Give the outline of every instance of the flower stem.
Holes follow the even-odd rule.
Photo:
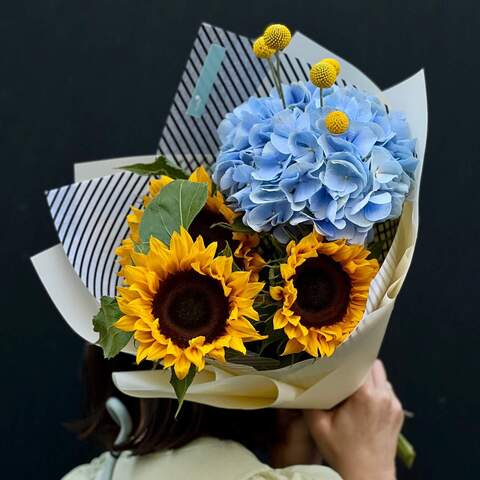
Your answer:
[[[406,468],[410,469],[415,461],[416,453],[412,445],[401,432],[398,437],[397,446],[397,455],[400,460]]]
[[[320,88],[320,105],[322,109],[323,107],[323,88]]]
[[[271,70],[274,83],[276,89],[280,99],[281,97],[282,99],[282,94],[281,89],[279,84],[276,70],[274,65],[270,58],[267,58],[268,63]]]
[[[283,108],[286,108],[286,104],[285,100],[282,86],[281,82],[280,65],[280,61],[279,52],[277,51],[275,52],[276,64],[276,71],[277,79],[279,87],[279,92],[281,100],[282,100]]]
[[[283,94],[282,83],[280,76],[280,70],[279,65],[278,52],[275,52],[275,56],[277,65],[275,68],[275,66],[270,58],[267,58],[268,64],[272,72],[273,80],[275,84],[275,88],[277,89],[278,95],[282,101],[283,108],[287,108],[287,105],[285,103],[285,98]]]

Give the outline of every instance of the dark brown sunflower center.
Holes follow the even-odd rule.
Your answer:
[[[219,251],[224,249],[227,241],[232,243],[232,235],[231,231],[225,228],[217,226],[212,228],[209,227],[214,224],[223,222],[226,222],[225,218],[219,213],[212,211],[205,206],[194,219],[188,230],[194,240],[198,235],[202,236],[206,244],[217,241],[219,246],[218,251]]]
[[[351,288],[351,283],[348,274],[344,272],[340,264],[334,261],[331,257],[324,255],[318,257],[307,259],[303,265],[297,269],[294,279],[294,285],[297,290],[297,299],[292,308],[296,314],[300,315],[302,324],[308,327],[318,327],[334,324],[342,320],[348,308]]]
[[[154,316],[159,319],[160,330],[167,338],[171,338],[179,347],[186,348],[189,340],[198,336],[205,336],[208,343],[224,333],[226,321],[229,315],[229,307],[228,300],[225,296],[220,282],[208,276],[202,275],[194,271],[185,272],[178,272],[168,277],[161,285],[159,290],[154,298],[152,309]]]

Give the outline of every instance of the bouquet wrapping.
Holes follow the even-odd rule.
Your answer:
[[[307,83],[311,64],[323,57],[336,57],[343,68],[332,93],[327,88],[308,92],[311,106],[315,95],[319,113],[344,89],[366,90],[386,106],[386,111],[401,110],[406,117],[415,145],[416,166],[407,190],[399,201],[399,215],[385,216],[385,221],[360,222],[353,213],[344,221],[337,209],[337,217],[327,219],[311,214],[313,201],[306,207],[293,194],[286,207],[279,198],[267,205],[278,210],[273,217],[264,214],[264,192],[285,190],[289,177],[277,188],[272,179],[285,175],[269,171],[273,164],[266,149],[256,163],[268,162],[253,180],[240,182],[238,175],[247,171],[251,164],[235,161],[236,177],[229,174],[231,152],[240,144],[252,138],[251,129],[243,135],[235,119],[246,118],[239,105],[248,105],[249,97],[268,98],[271,104],[291,103],[299,91],[280,87],[278,95],[271,92],[278,84],[262,61],[262,51],[253,56],[249,39],[209,25],[202,25],[176,94],[159,143],[159,153],[169,162],[161,164],[173,175],[181,168],[188,174],[200,175],[198,168],[213,166],[213,180],[199,178],[231,200],[231,211],[242,217],[247,232],[269,237],[272,245],[285,245],[289,239],[284,237],[293,229],[308,226],[319,242],[369,243],[374,232],[381,264],[370,284],[362,318],[333,349],[326,343],[306,359],[305,353],[309,348],[288,335],[291,362],[272,365],[256,352],[243,351],[244,356],[227,354],[225,362],[222,352],[203,350],[207,359],[197,360],[201,366],[186,386],[183,399],[223,408],[257,409],[262,408],[331,408],[353,393],[361,384],[378,353],[397,297],[410,267],[418,234],[420,181],[427,134],[427,103],[423,70],[393,87],[382,91],[358,69],[299,33],[295,34],[273,67],[286,84]],[[33,257],[32,261],[44,286],[58,310],[73,330],[88,342],[97,343],[100,339],[104,350],[123,343],[122,351],[139,357],[141,338],[136,332],[134,338],[121,328],[102,340],[102,329],[91,318],[97,318],[101,299],[116,296],[125,265],[117,262],[118,246],[132,237],[132,222],[126,223],[125,218],[132,215],[131,206],[142,212],[138,222],[144,230],[153,208],[145,203],[146,196],[153,205],[152,177],[139,175],[143,165],[155,165],[155,155],[75,164],[75,184],[47,191],[47,200],[61,243]],[[172,385],[173,365],[179,381],[187,377],[181,372],[196,364],[193,358],[182,371],[180,355],[163,352],[164,368],[114,373],[113,379],[118,389],[131,396],[149,398],[178,398],[178,384]],[[305,138],[300,136],[296,147],[309,154],[307,161],[325,162],[314,156],[329,157],[329,144],[323,144],[320,154],[312,147],[305,150]],[[281,148],[294,148],[275,129],[269,141],[282,160],[288,156]],[[139,259],[157,246],[141,245],[134,241]],[[319,177],[313,180],[328,183],[325,165],[318,167]],[[281,287],[273,283],[269,292],[281,302]],[[264,274],[259,267],[254,273],[257,284]],[[204,347],[190,344],[189,356]],[[264,262],[280,268],[283,259]],[[113,306],[102,302],[103,316]],[[277,220],[288,211],[288,223]],[[214,202],[214,193],[209,191],[207,203]],[[135,168],[122,172],[118,169],[133,164]],[[329,124],[322,116],[315,125]],[[246,341],[253,339],[254,333],[241,337]],[[334,151],[333,160],[346,153]],[[298,119],[309,107],[302,106]],[[224,348],[235,350],[233,341]],[[356,128],[350,112],[351,130]],[[298,237],[290,251],[300,244]],[[373,206],[380,210],[385,207],[377,203]],[[165,177],[163,169],[156,181]],[[267,135],[260,127],[258,136]],[[157,173],[145,167],[146,173]],[[242,353],[243,345],[235,349]],[[309,183],[303,178],[302,187]]]

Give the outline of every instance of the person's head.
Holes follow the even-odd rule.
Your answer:
[[[84,368],[83,372],[86,389],[86,418],[77,424],[76,428],[82,438],[92,438],[100,442],[103,448],[111,450],[119,428],[110,417],[105,406],[106,400],[112,396],[119,398],[126,406],[132,418],[133,424],[133,434],[130,440],[115,450],[128,450],[135,454],[140,455],[171,448],[178,448],[199,437],[208,436],[237,441],[260,454],[267,455],[272,446],[281,440],[281,433],[276,420],[276,411],[269,409],[249,411],[221,409],[189,402],[185,402],[176,420],[174,416],[178,401],[169,399],[138,399],[124,395],[115,388],[111,376],[112,372],[117,371],[138,370],[139,366],[135,364],[134,357],[126,354],[120,354],[112,360],[105,360],[101,349],[88,344],[85,351]],[[146,368],[152,368],[147,363]]]

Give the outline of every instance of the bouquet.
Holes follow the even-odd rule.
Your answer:
[[[308,42],[293,39],[286,25],[273,24],[246,50],[245,39],[203,24],[199,38],[206,57],[189,103],[180,108],[176,96],[153,163],[124,160],[77,167],[98,170],[79,183],[47,192],[47,200],[63,246],[38,255],[32,260],[47,290],[70,325],[88,341],[98,343],[108,359],[124,351],[135,355],[137,364],[148,363],[151,369],[114,373],[114,382],[123,393],[140,397],[177,397],[180,411],[184,399],[225,408],[331,408],[356,390],[376,357],[398,292],[410,265],[418,228],[418,191],[426,132],[426,105],[421,74],[391,90],[393,102],[341,78],[343,64],[353,77],[369,83],[349,65],[331,54],[310,64],[287,52],[301,51]],[[223,78],[242,80],[231,53],[246,65],[253,86],[253,72],[260,73],[261,95],[242,82],[247,98],[229,108],[221,95],[229,92]],[[398,446],[408,464],[414,458],[403,436]],[[219,99],[223,102],[222,120],[212,130]],[[309,72],[303,80],[290,78],[286,65],[294,72]],[[124,173],[99,174],[112,166],[122,168]],[[185,98],[184,78],[178,96]],[[216,35],[208,50],[204,42]],[[403,105],[414,121],[397,107]],[[266,78],[270,79],[272,89],[265,88]]]

